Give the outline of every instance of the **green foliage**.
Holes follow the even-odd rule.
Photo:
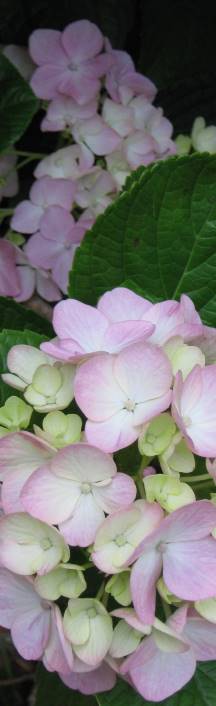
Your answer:
[[[51,323],[46,319],[42,317],[30,309],[26,308],[22,305],[18,304],[13,300],[8,298],[0,297],[0,331],[3,329],[8,329],[21,330],[28,329],[49,337],[53,336],[53,331]]]
[[[215,706],[216,672],[216,662],[199,663],[194,677],[181,691],[166,699],[159,703],[158,706]],[[153,702],[146,701],[140,696],[127,684],[120,679],[112,691],[97,695],[98,706],[154,706]],[[40,706],[40,704],[35,705]]]
[[[1,86],[0,105],[0,152],[4,151],[14,144],[23,134],[27,128],[39,106],[39,102],[33,93],[28,83],[24,80],[16,69],[6,57],[0,54],[0,82]]]
[[[165,299],[178,299],[182,293],[189,294],[206,324],[215,326],[216,305],[216,157],[203,154],[190,157],[173,158],[145,169],[137,181],[134,177],[131,189],[122,193],[103,215],[98,218],[91,231],[87,233],[81,246],[77,252],[70,278],[69,295],[91,304],[95,304],[100,294],[131,279],[149,300],[158,301]]]
[[[40,664],[37,671],[37,685],[34,706],[96,706],[96,702],[94,697],[87,697],[75,691],[71,690],[65,686],[56,673],[47,672]]]

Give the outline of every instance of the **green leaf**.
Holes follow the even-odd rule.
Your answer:
[[[19,330],[29,329],[35,332],[43,334],[50,337],[53,336],[53,329],[51,323],[47,319],[42,317],[30,309],[28,309],[9,298],[0,297],[0,330],[5,328]]]
[[[6,57],[0,54],[0,82],[1,86],[0,103],[0,152],[12,146],[23,134],[27,128],[39,106],[39,102],[33,93],[29,85],[22,77],[16,69]]]
[[[94,697],[85,696],[77,692],[66,687],[56,673],[47,672],[40,664],[37,671],[37,685],[34,706],[96,706],[96,702]]]
[[[91,304],[96,304],[98,297],[108,290],[120,285],[128,279],[133,281],[151,301],[159,301],[165,299],[179,299],[182,293],[189,294],[206,324],[215,326],[216,320],[216,157],[205,154],[197,154],[187,157],[170,159],[147,168],[138,180],[134,182],[130,190],[123,192],[111,206],[97,220],[91,231],[87,233],[81,246],[77,251],[73,268],[70,277],[69,295]]]
[[[194,677],[184,688],[172,696],[158,703],[158,706],[215,706],[216,672],[216,662],[212,662],[199,663]],[[147,701],[139,695],[127,684],[120,679],[112,691],[97,695],[97,700],[98,706],[154,706],[154,702]]]
[[[11,330],[3,329],[0,334],[0,375],[8,371],[7,364],[7,356],[9,351],[12,346],[20,344],[24,345],[31,345],[39,348],[40,344],[47,338],[45,336],[28,330],[23,331]],[[0,405],[4,404],[5,400],[10,396],[14,394],[19,395],[19,391],[14,391],[12,387],[3,382],[0,377]]]

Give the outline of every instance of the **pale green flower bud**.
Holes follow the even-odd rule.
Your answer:
[[[132,600],[131,596],[130,585],[130,570],[128,569],[116,575],[114,575],[110,578],[105,587],[105,591],[111,595],[119,604],[125,606],[129,606]]]
[[[6,428],[9,432],[13,432],[18,431],[21,429],[27,429],[30,423],[31,416],[33,411],[32,407],[25,403],[23,400],[16,396],[11,396],[0,409],[0,422],[1,428]],[[4,429],[4,433],[0,434],[2,437],[6,433]]]
[[[114,629],[112,642],[110,648],[109,653],[114,659],[118,659],[126,656],[134,652],[137,648],[143,636],[143,634],[126,623],[125,620],[120,620]]]
[[[150,422],[144,426],[143,431],[141,435],[138,440],[138,447],[141,455],[145,455],[151,457],[153,457],[163,452],[169,445],[176,432],[176,427],[175,423],[173,419],[169,413],[165,412],[156,417]]]
[[[214,597],[209,599],[197,601],[194,603],[195,608],[200,615],[207,620],[213,623],[216,623],[216,597]]]
[[[59,449],[69,444],[75,443],[80,441],[81,437],[82,420],[77,414],[65,414],[61,411],[52,411],[45,416],[42,423],[43,429],[34,424],[34,430],[36,435],[43,439],[56,448]]]
[[[62,596],[70,598],[77,598],[85,591],[87,584],[82,570],[78,565],[70,564],[61,564],[48,574],[41,576],[37,576],[35,583],[36,588],[41,597],[48,600],[57,600]]]
[[[70,403],[73,398],[73,384],[75,372],[75,366],[68,364],[56,364],[52,366],[48,364],[43,364],[38,367],[34,373],[31,384],[26,389],[24,395],[25,399],[39,412],[48,412],[53,410],[66,408]]]
[[[181,439],[181,435],[178,431],[173,439],[169,447],[159,456],[159,460],[161,468],[164,474],[171,476],[179,477],[179,473],[192,473],[195,467],[195,459],[193,453],[189,449],[186,444],[185,440]]]
[[[158,581],[156,585],[158,591],[162,599],[167,603],[171,605],[179,606],[182,602],[182,599],[179,598],[170,592],[164,581],[162,577],[158,580]]]
[[[155,474],[157,475],[147,477],[143,479],[146,495],[147,502],[152,502],[157,501],[165,511],[169,513],[196,500],[195,495],[191,487],[187,484],[174,477],[169,477],[162,474]]]
[[[211,500],[211,502],[214,504],[216,504],[216,493],[212,493],[210,494]]]
[[[63,620],[64,630],[67,638],[72,644],[75,654],[84,662],[88,665],[96,667],[103,659],[107,653],[111,644],[113,635],[112,620],[105,608],[97,599],[89,598],[79,598],[75,600],[71,599],[65,612]]]
[[[191,135],[193,148],[199,152],[203,152],[207,151],[211,154],[216,154],[216,126],[212,125],[206,127],[206,123],[203,117],[199,117],[195,119],[192,129]]]
[[[188,155],[191,149],[192,143],[191,139],[189,135],[180,134],[176,137],[175,142],[177,150],[177,155],[184,156],[184,155]]]
[[[164,349],[170,361],[172,366],[173,374],[176,375],[178,371],[182,371],[183,381],[191,371],[196,365],[205,366],[205,357],[201,350],[198,347],[185,344],[180,337],[175,337],[169,341],[165,344]]]

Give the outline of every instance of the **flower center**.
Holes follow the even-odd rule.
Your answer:
[[[115,544],[116,543],[118,547],[120,547],[124,546],[127,542],[127,541],[124,536],[125,535],[118,535],[115,540]]]
[[[125,403],[124,408],[125,409],[130,412],[134,412],[136,404],[133,401],[129,399],[127,399]]]
[[[84,494],[89,494],[91,491],[91,484],[86,482],[83,482],[81,488],[81,492]]]

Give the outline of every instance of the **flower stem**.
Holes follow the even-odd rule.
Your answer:
[[[212,480],[208,473],[207,474],[203,474],[192,476],[184,476],[183,481],[184,479],[184,482],[190,483],[192,484],[194,482],[206,481],[208,478],[208,480],[213,482],[213,478]]]

